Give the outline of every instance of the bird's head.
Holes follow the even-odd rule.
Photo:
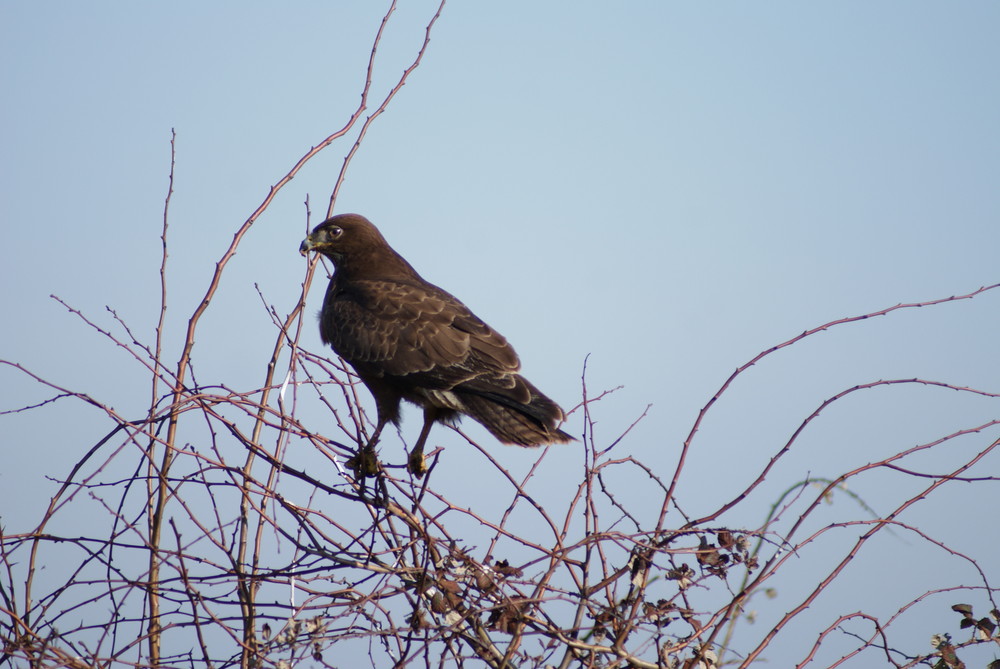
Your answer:
[[[376,227],[363,216],[356,214],[339,214],[318,225],[300,244],[300,253],[305,256],[312,252],[317,252],[331,259],[335,264],[339,273],[345,276],[417,276],[413,268],[391,248]]]
[[[387,246],[386,242],[375,226],[365,218],[357,214],[340,214],[329,219],[320,224],[301,242],[299,250],[303,257],[314,251],[323,254],[339,264],[348,258],[360,256],[376,248]]]

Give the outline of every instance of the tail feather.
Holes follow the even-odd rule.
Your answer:
[[[455,391],[461,399],[465,413],[484,426],[501,442],[523,446],[538,446],[551,443],[564,443],[576,440],[556,427],[565,417],[560,407],[531,384],[518,375],[518,386],[522,383],[529,389],[528,402],[521,402],[504,392],[494,392],[480,388],[457,387]]]

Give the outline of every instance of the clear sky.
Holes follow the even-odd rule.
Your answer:
[[[568,409],[578,403],[585,356],[590,391],[624,387],[596,407],[598,438],[613,439],[651,404],[648,415],[621,446],[668,477],[697,414],[733,370],[761,351],[822,323],[891,306],[967,293],[1000,280],[1000,4],[993,2],[678,3],[674,2],[454,2],[447,4],[422,64],[363,141],[335,209],[367,215],[424,277],[458,296],[515,344],[529,378]],[[172,128],[178,133],[175,191],[171,205],[169,348],[179,349],[185,324],[234,232],[300,155],[346,122],[360,96],[371,41],[387,2],[0,3],[0,270],[3,312],[0,358],[20,362],[44,378],[140,415],[149,398],[142,370],[48,296],[55,295],[109,328],[108,305],[148,341],[158,315],[160,234]],[[748,483],[820,402],[859,383],[916,377],[1000,393],[1000,289],[960,302],[906,311],[830,330],[771,356],[747,372],[712,410],[695,441],[678,497],[692,516],[712,510]],[[306,167],[255,224],[223,281],[224,303],[201,326],[200,380],[249,390],[259,384],[274,334],[256,291],[284,311],[294,303],[305,265],[296,250],[306,228],[305,199],[318,223],[350,143],[339,142]],[[939,388],[906,386],[856,393],[816,421],[750,504],[728,522],[755,526],[780,491],[807,475],[829,477],[997,417],[999,402]],[[107,428],[91,411],[65,407],[0,418],[5,463],[0,470],[0,512],[7,527],[16,526],[22,502],[44,503],[52,493],[42,476],[57,476]],[[906,518],[1000,577],[997,523],[982,521],[998,496],[995,483],[947,486]],[[945,553],[903,536],[883,539],[852,576],[852,592],[876,592],[889,568],[916,574],[955,569],[941,582],[916,581],[908,592],[975,580]],[[382,95],[411,61],[435,3],[401,2],[376,63],[375,92]],[[913,481],[874,475],[851,488],[879,512],[898,504]],[[915,623],[909,652],[927,652],[931,633],[957,630],[950,600],[940,600],[933,617]],[[996,428],[913,463],[940,472],[1000,436]],[[38,401],[49,394],[9,368],[2,370],[2,410]],[[895,592],[885,600],[831,595],[825,611],[834,616],[863,607],[888,617],[906,600]],[[521,451],[496,446],[497,456],[520,472],[534,461]],[[455,468],[466,466],[460,440],[440,431]],[[802,656],[802,640],[770,655],[775,667]],[[829,521],[866,516],[844,497]],[[451,495],[467,502],[478,492],[456,478]],[[307,308],[318,310],[323,288],[316,282]],[[975,471],[996,474],[995,453]],[[318,333],[310,329],[303,345],[320,349]],[[419,430],[413,411],[403,430]]]

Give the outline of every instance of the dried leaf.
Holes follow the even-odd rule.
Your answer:
[[[643,613],[647,619],[654,623],[659,627],[665,626],[671,622],[669,613],[676,608],[674,604],[664,599],[659,599],[655,604],[647,601],[643,603]]]
[[[964,615],[972,615],[973,607],[967,604],[956,604],[951,607],[953,611],[955,611]]]
[[[509,634],[516,634],[523,625],[521,611],[513,601],[504,606],[493,610],[487,623],[487,626],[498,631]]]
[[[519,577],[523,575],[523,571],[519,568],[510,566],[509,562],[505,559],[498,562],[494,565],[494,569],[501,575]]]
[[[648,567],[650,563],[648,556],[644,553],[634,552],[630,557],[627,565],[630,569],[631,575],[631,583],[636,587],[642,587],[645,583],[646,578],[648,574]]]
[[[495,584],[489,573],[484,570],[477,570],[475,576],[475,584],[478,589],[483,592],[489,592],[495,588]]]
[[[461,591],[461,586],[456,582],[448,579],[440,578],[437,584],[442,591],[449,594],[459,594]]]
[[[442,614],[448,611],[451,607],[445,596],[440,591],[435,591],[431,597],[431,608],[435,613]]]
[[[677,568],[668,570],[665,575],[667,579],[678,580],[678,584],[681,589],[685,589],[690,585],[695,574],[694,570],[689,566],[685,564]]]
[[[416,574],[411,574],[410,583],[412,583],[412,587],[420,594],[425,594],[425,592],[433,583],[430,576],[427,572],[422,571]]]
[[[965,669],[965,665],[957,656],[954,648],[951,643],[951,638],[948,633],[933,635],[931,639],[931,645],[936,648],[941,660],[935,664],[935,668],[940,667],[943,669]]]
[[[696,558],[701,565],[714,571],[712,573],[719,573],[715,570],[722,568],[728,562],[728,558],[720,553],[713,545],[709,543],[705,537],[701,537],[699,549],[696,552]]]
[[[418,609],[413,612],[413,613],[407,620],[408,623],[411,629],[416,630],[427,628],[427,624],[425,616],[422,610]]]
[[[659,660],[661,665],[670,669],[671,669],[677,666],[677,661],[675,656],[669,652],[673,644],[665,643],[659,647],[658,654]]]

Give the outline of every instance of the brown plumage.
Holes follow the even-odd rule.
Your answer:
[[[377,426],[365,449],[370,460],[359,457],[355,462],[375,462],[370,453],[386,423],[399,421],[401,399],[423,407],[424,424],[409,460],[410,471],[419,476],[424,474],[423,449],[433,422],[455,420],[463,414],[474,418],[503,443],[530,446],[574,440],[556,427],[565,417],[560,407],[519,374],[519,358],[506,340],[452,295],[422,279],[412,266],[391,248],[374,225],[358,214],[341,214],[318,225],[299,247],[303,256],[314,250],[333,260],[336,269],[328,287],[320,317],[320,337],[351,365],[375,397],[378,414]]]

